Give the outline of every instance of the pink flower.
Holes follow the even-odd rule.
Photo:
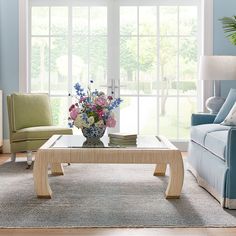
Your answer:
[[[99,106],[103,107],[107,105],[107,101],[106,98],[105,98],[101,96],[102,97],[98,97],[95,101],[95,103]]]
[[[109,127],[115,127],[116,123],[116,121],[113,117],[109,117],[106,122],[106,126]]]
[[[100,120],[104,114],[103,110],[97,110],[97,113],[99,117]]]
[[[73,108],[70,113],[70,117],[74,120],[77,118],[78,114],[78,112],[76,108]]]
[[[79,103],[83,103],[81,102],[85,101],[86,97],[81,97],[79,101]]]
[[[69,109],[70,113],[75,107],[75,106],[76,105],[72,104]]]
[[[112,100],[114,98],[112,96],[108,96],[108,100]]]

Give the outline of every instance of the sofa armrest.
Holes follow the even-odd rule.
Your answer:
[[[191,124],[192,126],[204,124],[209,124],[214,122],[216,116],[215,114],[203,113],[195,113],[193,114],[192,115],[191,120]]]
[[[232,127],[229,129],[228,136],[226,150],[226,158],[227,166],[230,167],[234,167],[234,168],[236,172],[236,157],[235,159],[236,153],[236,127]]]
[[[235,182],[236,176],[236,133],[236,127],[232,127],[230,129],[229,128],[228,137],[226,149],[226,164],[228,168],[227,174],[226,189],[226,198],[232,199],[231,198],[235,199],[236,197],[236,180]]]

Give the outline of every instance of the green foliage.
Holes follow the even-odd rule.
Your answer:
[[[180,49],[180,54],[181,54],[183,58],[185,63],[193,62],[196,63],[197,61],[197,41],[187,37],[186,38],[181,44]]]
[[[226,36],[230,41],[233,45],[236,45],[236,16],[231,16],[233,17],[225,17],[219,20],[222,22],[224,31],[226,35]]]
[[[59,124],[60,116],[60,101],[61,100],[57,99],[53,98],[55,99],[51,99],[52,114],[53,116],[53,123],[54,125],[58,125]]]
[[[178,88],[184,92],[185,92],[189,90],[196,90],[196,82],[194,81],[179,81],[178,84]],[[172,89],[177,89],[177,82],[175,81],[174,80],[171,84]]]

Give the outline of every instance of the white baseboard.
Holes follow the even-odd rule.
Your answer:
[[[8,139],[4,139],[3,142],[3,147],[2,152],[5,153],[10,153],[10,140]]]

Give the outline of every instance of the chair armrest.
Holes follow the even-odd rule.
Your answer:
[[[191,124],[192,126],[204,124],[209,124],[214,122],[216,116],[215,114],[203,113],[197,113],[195,114],[196,113],[192,114],[191,120]]]

